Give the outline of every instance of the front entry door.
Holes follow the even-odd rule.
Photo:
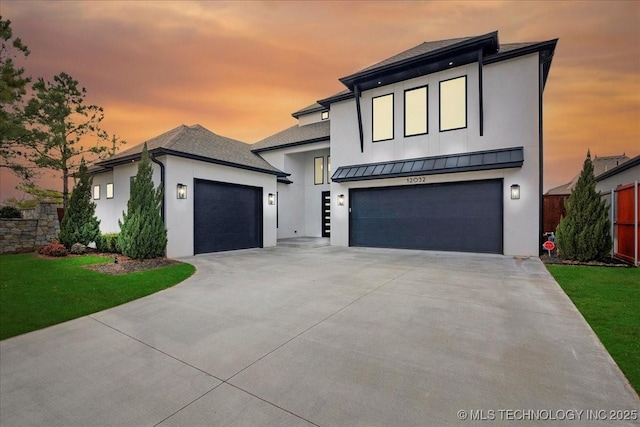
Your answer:
[[[322,237],[330,237],[330,229],[331,207],[331,199],[329,190],[322,192],[322,204],[321,202],[322,208],[321,222],[322,232]]]

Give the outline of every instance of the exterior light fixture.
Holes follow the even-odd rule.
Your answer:
[[[511,188],[511,199],[515,200],[520,199],[520,185],[516,184],[512,184],[510,188]]]
[[[178,183],[180,184],[177,184],[177,199],[186,199],[187,197],[187,185],[182,184]]]
[[[337,204],[340,206],[344,206],[345,202],[345,198],[344,194],[341,194],[337,196]]]
[[[270,205],[274,205],[275,203],[275,194],[271,193],[268,193],[268,204]]]

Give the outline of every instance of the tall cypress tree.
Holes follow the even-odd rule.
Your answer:
[[[160,211],[163,194],[162,185],[155,189],[152,178],[153,170],[149,157],[146,142],[138,168],[137,174],[132,183],[130,197],[127,208],[127,213],[123,212],[123,220],[118,222],[121,230],[118,239],[118,247],[124,255],[136,259],[145,259],[163,255],[167,244],[167,234],[162,220]]]
[[[562,258],[584,262],[592,260],[603,259],[609,255],[612,243],[610,232],[609,208],[596,191],[596,182],[589,150],[588,152],[580,176],[569,198],[565,200],[565,205],[567,216],[561,219],[560,223],[556,230],[558,249]]]
[[[75,243],[80,243],[86,245],[96,240],[100,234],[99,226],[100,222],[95,216],[95,209],[96,205],[91,199],[92,177],[88,174],[88,170],[83,158],[79,167],[78,176],[79,180],[72,192],[69,203],[62,221],[59,235],[59,239],[62,244],[69,249]]]

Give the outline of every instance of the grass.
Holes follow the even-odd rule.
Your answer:
[[[640,334],[640,268],[616,268],[580,266],[547,265],[548,269],[590,325],[636,391],[640,394]]]
[[[108,275],[81,267],[91,264],[110,262],[110,258],[93,256],[67,257],[56,259],[45,259],[32,254],[0,255],[0,340],[93,313],[131,301],[167,288],[184,280],[193,274],[195,268],[189,264],[178,264],[156,269],[121,275]]]

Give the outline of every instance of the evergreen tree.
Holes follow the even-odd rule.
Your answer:
[[[584,262],[592,260],[602,259],[609,256],[612,242],[610,233],[609,208],[596,191],[596,183],[589,150],[588,152],[580,176],[570,196],[565,202],[567,216],[561,219],[560,223],[556,230],[558,249],[561,256],[566,259],[575,260]]]
[[[160,186],[155,190],[152,179],[153,169],[149,157],[146,143],[145,143],[137,174],[132,184],[126,213],[123,211],[123,220],[118,222],[121,229],[118,239],[118,247],[124,255],[136,259],[145,259],[163,255],[167,244],[167,235],[161,216],[160,209],[164,189]]]
[[[74,243],[79,243],[86,245],[96,240],[100,234],[99,226],[100,222],[95,216],[95,209],[96,205],[91,199],[92,178],[89,174],[83,158],[80,163],[78,175],[78,181],[72,192],[69,203],[60,227],[59,240],[69,250]]]

